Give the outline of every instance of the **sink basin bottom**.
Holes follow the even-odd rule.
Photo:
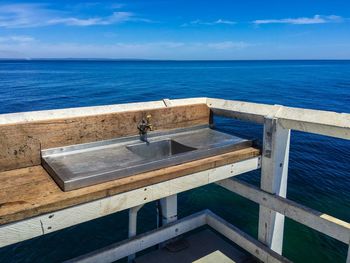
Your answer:
[[[136,144],[132,145],[128,145],[127,148],[128,149],[132,152],[142,157],[149,159],[153,159],[164,158],[183,153],[191,151],[196,150],[196,148],[190,147],[177,142],[171,139],[166,139],[168,140],[163,140],[150,143],[146,142]]]

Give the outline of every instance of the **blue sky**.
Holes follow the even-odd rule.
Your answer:
[[[118,1],[0,1],[0,58],[131,58],[154,59],[350,59],[350,0],[344,0],[313,0],[274,1],[270,0],[240,1],[204,1],[177,0],[169,1],[152,0]]]

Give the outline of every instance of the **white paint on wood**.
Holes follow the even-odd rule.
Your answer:
[[[288,169],[289,152],[290,138],[290,131],[281,127],[276,119],[266,118],[264,124],[263,147],[261,174],[261,189],[272,194],[275,194],[286,198]],[[268,246],[273,250],[280,254],[282,253],[284,226],[284,216],[270,209],[260,205],[259,212],[259,230],[258,232],[259,240]]]
[[[318,231],[342,242],[348,244],[350,239],[350,224],[346,222],[323,213],[304,206],[290,200],[265,192],[254,186],[236,179],[226,179],[216,183],[219,185],[227,189],[252,201],[285,215],[293,220]]]
[[[220,174],[217,172],[215,168],[209,171],[209,183],[210,183],[222,180],[226,178],[227,178],[227,174],[231,174],[231,176],[235,176],[241,174],[251,171],[251,167],[255,167],[260,168],[261,164],[261,157],[257,157],[259,158],[254,158],[246,160],[242,162],[237,165],[237,163],[234,163],[221,168],[225,170],[221,170]]]
[[[286,107],[282,107],[275,115],[274,117],[279,119],[282,126],[287,129],[291,129],[313,133],[314,133],[347,139],[350,139],[350,114],[343,113],[339,113],[327,111],[314,110],[299,108]]]
[[[128,236],[129,238],[135,236],[137,232],[137,218],[138,212],[143,206],[143,204],[138,206],[130,208],[129,211],[129,231]]]
[[[28,219],[0,226],[0,247],[8,245],[38,236],[53,232],[64,228],[84,222],[107,215],[156,200],[198,187],[226,178],[232,177],[232,173],[226,173],[227,169],[230,169],[231,164],[228,164],[214,169],[198,172],[156,184],[108,197],[98,200],[64,209],[53,213],[42,215]],[[244,171],[250,171],[258,168],[258,163],[259,156],[235,163],[238,170],[240,165],[245,167]],[[226,176],[222,176],[225,172]],[[250,160],[255,158],[255,161]]]
[[[340,113],[328,111],[312,110],[308,109],[287,107],[279,105],[271,105],[238,101],[207,98],[207,104],[215,114],[232,118],[260,123],[264,123],[265,116],[279,119],[280,125],[286,129],[290,129],[336,137],[346,139],[350,139],[350,114],[346,113]]]
[[[162,212],[162,221],[163,225],[173,222],[177,220],[177,194],[160,199],[160,200]]]
[[[291,262],[285,258],[272,250],[257,240],[245,233],[238,228],[227,222],[221,218],[209,211],[207,211],[207,224],[223,235],[248,252],[253,255],[260,260],[264,262],[272,263],[276,262]]]
[[[199,97],[195,98],[191,98],[177,99],[172,99],[170,100],[171,106],[183,106],[195,104],[206,104],[207,102],[207,98],[205,97]]]
[[[264,116],[272,116],[278,110],[280,106],[270,105],[264,104],[252,103],[241,101],[228,100],[220,99],[208,98],[207,103],[208,107],[214,112],[214,114],[220,115],[231,118],[255,122],[260,123],[264,123]]]
[[[136,236],[137,232],[137,219],[138,211],[144,206],[142,205],[138,205],[140,206],[133,207],[129,209],[129,228],[128,237],[130,238]],[[135,254],[132,254],[128,256],[128,262],[132,262],[135,258]]]

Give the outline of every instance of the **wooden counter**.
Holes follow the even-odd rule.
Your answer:
[[[250,147],[244,149],[178,165],[132,176],[68,192],[63,192],[40,165],[12,170],[8,171],[0,172],[0,225],[55,211],[76,205],[85,203],[124,192],[158,183],[186,175],[206,170],[252,158],[260,155],[260,150]]]

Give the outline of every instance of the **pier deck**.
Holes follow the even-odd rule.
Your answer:
[[[208,228],[197,233],[190,234],[179,241],[184,245],[176,251],[173,249],[166,247],[159,250],[156,250],[136,258],[135,263],[193,263],[191,262],[200,263],[217,263],[221,262],[228,263],[249,263],[258,262],[245,252],[243,252],[224,239],[219,235]]]

